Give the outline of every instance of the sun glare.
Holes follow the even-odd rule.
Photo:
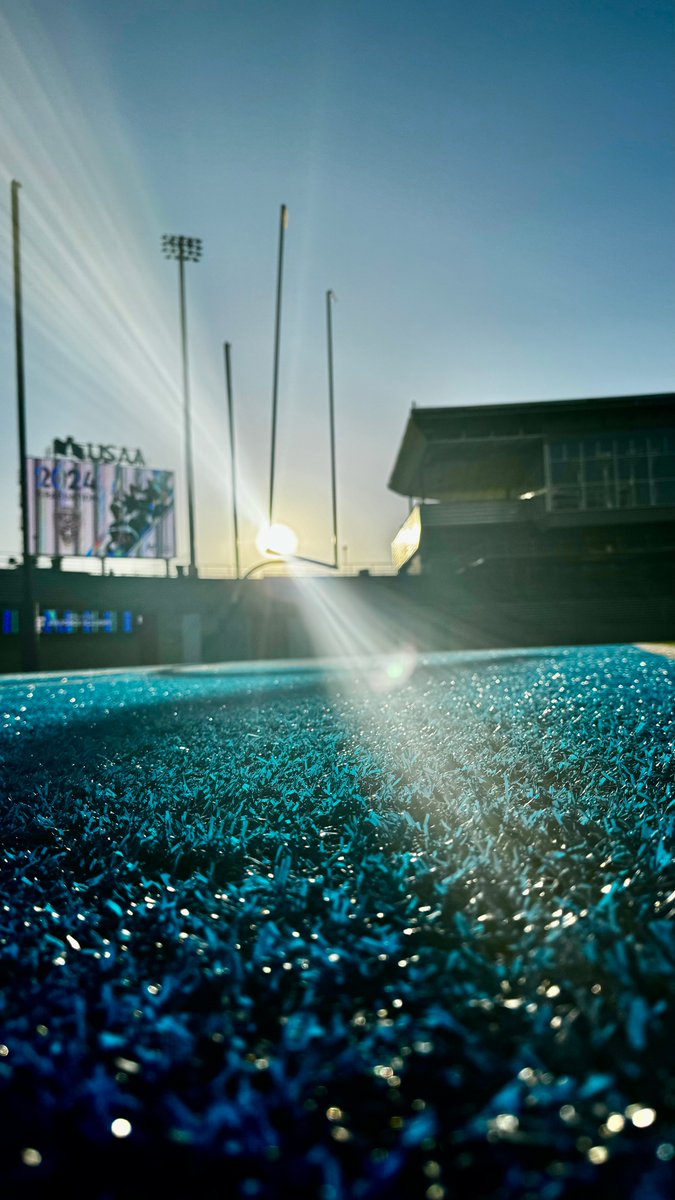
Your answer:
[[[263,556],[292,556],[296,553],[298,545],[298,538],[294,531],[287,525],[279,523],[274,523],[270,526],[265,526],[260,530],[256,539],[256,547]]]

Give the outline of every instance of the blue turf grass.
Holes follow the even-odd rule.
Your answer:
[[[62,1186],[70,1197],[293,1197],[302,1200],[441,1200],[456,1196],[502,1200],[573,1200],[604,1194],[628,1200],[670,1200],[675,1193],[675,1056],[672,1037],[675,958],[673,707],[675,663],[632,647],[609,647],[433,656],[404,671],[396,661],[338,667],[292,665],[253,670],[108,673],[2,680],[2,841],[0,893],[0,1195],[50,1198]]]

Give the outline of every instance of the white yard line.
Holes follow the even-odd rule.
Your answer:
[[[636,643],[637,648],[654,654],[658,654],[670,658],[675,659],[675,644],[645,643]]]

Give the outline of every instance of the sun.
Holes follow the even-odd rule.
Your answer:
[[[298,538],[294,531],[287,525],[279,523],[274,523],[270,526],[265,526],[260,530],[256,539],[256,547],[263,556],[272,556],[291,557],[296,553],[298,545]]]

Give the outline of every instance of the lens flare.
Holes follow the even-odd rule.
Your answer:
[[[272,525],[266,526],[260,530],[256,539],[256,547],[263,556],[292,556],[296,553],[298,545],[298,538],[294,531],[287,525],[279,523],[273,523]]]
[[[295,582],[304,628],[312,644],[314,654],[321,659],[349,661],[355,670],[355,687],[364,684],[369,691],[384,693],[396,691],[409,681],[419,661],[418,651],[411,639],[401,644],[400,631],[383,595],[376,606],[364,596],[359,597],[340,580],[309,576],[295,564],[290,563],[290,576]]]

